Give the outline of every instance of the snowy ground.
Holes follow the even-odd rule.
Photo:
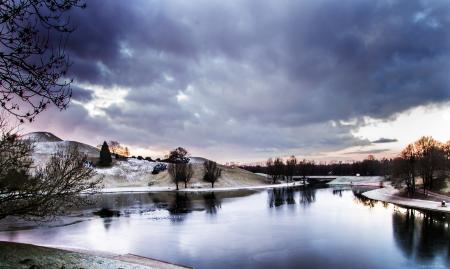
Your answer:
[[[124,178],[129,181],[133,181],[146,175],[151,174],[154,168],[159,162],[151,162],[144,160],[140,160],[131,158],[126,161],[117,161],[112,167],[108,168],[97,168],[96,171],[99,175],[111,176]]]
[[[144,257],[128,254],[119,255],[110,253],[69,248],[61,248],[9,242],[0,242],[0,268],[16,268],[20,269],[37,268],[81,268],[104,269],[108,268],[139,269],[153,269],[157,268],[164,269],[175,269],[190,268]]]
[[[380,182],[384,180],[384,178],[380,176],[336,176],[336,178],[327,184],[332,185],[362,185],[375,186],[379,186]]]
[[[149,162],[145,160],[129,159],[126,161],[114,161],[113,166],[109,168],[96,168],[98,175],[103,177],[104,188],[109,189],[125,188],[125,190],[139,188],[146,191],[150,190],[161,191],[173,190],[174,185],[167,170],[156,174],[152,174],[153,169],[159,162]],[[220,166],[222,170],[221,176],[214,186],[217,188],[223,188],[246,187],[264,185],[270,184],[266,178],[242,169]],[[196,157],[191,160],[194,173],[192,178],[188,185],[191,189],[206,189],[210,187],[209,183],[203,180],[204,171],[203,158]],[[180,184],[180,187],[184,186],[184,184]]]
[[[399,205],[413,208],[429,210],[441,212],[450,213],[450,207],[442,207],[440,202],[418,199],[414,199],[403,197],[397,195],[398,190],[390,185],[386,185],[386,187],[365,192],[362,195],[370,199],[382,201],[391,203]]]

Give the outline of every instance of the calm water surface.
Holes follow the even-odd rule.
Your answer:
[[[183,194],[165,193],[135,194],[109,194],[99,197],[96,208],[85,208],[55,222],[37,225],[9,220],[0,223],[0,240],[6,240],[42,244],[77,247],[122,253],[131,253],[201,268],[392,268],[450,268],[450,244],[449,217],[444,215],[433,215],[375,202],[361,197],[359,189],[301,188],[279,189],[251,192]],[[100,208],[109,208],[117,211],[113,217],[102,217],[92,214]]]

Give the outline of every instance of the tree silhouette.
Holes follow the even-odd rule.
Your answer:
[[[98,164],[101,166],[110,166],[112,162],[111,151],[110,153],[109,147],[106,141],[103,142],[100,152],[100,159]]]
[[[204,163],[204,167],[205,171],[204,178],[205,181],[211,183],[212,188],[214,188],[214,184],[218,179],[221,175],[222,169],[221,169],[218,167],[216,162],[210,160],[206,160]]]
[[[295,156],[293,154],[286,162],[285,175],[287,179],[288,182],[293,180],[293,176],[294,176],[297,164],[297,160]]]
[[[188,156],[189,154],[187,150],[182,147],[178,147],[170,152],[168,157],[168,161],[174,163],[188,163],[190,159]]]
[[[34,167],[32,159],[32,146],[27,142],[17,139],[13,139],[7,135],[4,135],[0,141],[0,219],[10,216],[29,217],[35,217],[39,218],[58,215],[63,212],[67,208],[88,204],[89,200],[79,194],[92,192],[97,188],[102,178],[92,180],[95,174],[94,169],[85,165],[87,160],[86,155],[81,154],[76,146],[70,146],[67,148],[60,148],[52,155],[50,159],[44,167]]]
[[[176,185],[176,190],[179,190],[179,185],[180,181],[185,183],[185,188],[187,188],[187,183],[189,182],[193,175],[193,169],[191,164],[187,163],[172,163],[168,165],[168,170],[170,177],[171,175],[172,180]]]
[[[72,94],[70,87],[72,80],[67,78],[67,72],[70,65],[69,59],[65,52],[64,47],[67,37],[74,29],[69,26],[68,12],[75,7],[85,8],[84,1],[77,0],[2,0],[0,5],[0,106],[22,122],[26,120],[31,121],[51,104],[61,109],[66,109]]]

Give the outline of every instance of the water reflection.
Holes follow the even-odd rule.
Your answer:
[[[176,192],[175,197],[171,202],[167,208],[168,211],[171,216],[174,216],[170,219],[175,222],[179,222],[184,221],[185,217],[186,219],[186,214],[192,212],[193,208],[193,205],[190,198],[189,198],[187,193],[180,193]]]
[[[375,207],[375,206],[378,202],[378,201],[370,199],[364,196],[357,190],[352,190],[352,191],[354,195],[354,201],[365,206],[367,206],[371,208]]]
[[[392,205],[384,209],[379,202],[372,201],[361,195],[367,188],[340,187],[323,189],[305,186],[251,192],[137,193],[102,195],[96,205],[71,214],[78,217],[71,218],[66,226],[53,227],[40,225],[28,230],[0,232],[0,240],[13,240],[38,244],[64,245],[120,253],[132,253],[192,266],[196,268],[335,268],[339,269],[356,268],[394,269],[401,268],[449,268],[449,243],[448,216],[426,214],[421,212],[399,208]],[[93,214],[100,211],[106,214]]]
[[[342,192],[346,190],[343,189],[333,189],[332,191],[333,195],[338,195],[336,196],[342,197]]]
[[[98,211],[93,212],[93,213],[101,218],[102,218],[105,230],[107,230],[111,227],[111,223],[113,222],[114,217],[118,217],[122,215],[121,214],[120,211],[114,210],[112,210],[108,208],[103,208]]]
[[[304,206],[307,206],[316,201],[316,192],[317,188],[307,186],[303,186],[302,185],[301,190],[299,193],[300,200],[300,204]]]
[[[208,214],[216,214],[221,207],[221,195],[214,192],[190,193],[186,192],[182,193],[181,192],[172,193],[156,194],[155,193],[149,194],[152,198],[152,201],[157,205],[159,209],[166,209],[169,213],[173,222],[180,222],[185,220],[188,214],[194,211],[204,211]]]
[[[450,216],[442,213],[422,212],[412,209],[408,209],[404,210],[396,210],[392,216],[393,233],[396,243],[403,252],[406,257],[415,259],[422,263],[429,264],[438,256],[446,259],[447,264],[450,265],[450,237],[449,224]]]
[[[222,202],[220,198],[213,192],[211,192],[203,194],[204,204],[206,211],[206,213],[215,215],[220,208],[221,208],[221,204]]]
[[[292,188],[275,188],[273,189],[269,189],[268,192],[268,201],[269,207],[278,207],[285,204],[295,204],[294,193],[294,189]]]
[[[315,193],[318,188],[306,186],[300,186],[298,187],[280,188],[276,188],[267,190],[268,196],[268,204],[270,208],[275,207],[279,207],[283,205],[294,205],[297,203],[295,197],[297,192],[299,197],[299,204],[304,205],[302,206],[307,206],[315,201]]]

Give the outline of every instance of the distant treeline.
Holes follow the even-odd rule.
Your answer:
[[[294,176],[329,175],[343,176],[348,175],[375,176],[385,176],[391,178],[396,185],[406,187],[410,193],[414,193],[416,188],[416,180],[420,179],[421,186],[424,190],[442,189],[446,184],[450,170],[450,141],[443,143],[436,140],[431,137],[425,136],[414,142],[408,145],[396,158],[390,159],[383,158],[379,160],[370,154],[365,160],[348,163],[341,162],[324,164],[306,160],[298,161],[294,155],[285,160],[281,158],[268,159],[265,165],[249,165],[239,166],[242,168],[255,173],[265,173],[272,177],[274,183],[279,179],[285,179],[289,181]]]
[[[370,155],[362,161],[357,161],[350,163],[345,163],[341,162],[335,163],[317,163],[313,161],[305,160],[295,162],[294,167],[289,169],[290,164],[286,164],[290,159],[291,161],[296,157],[292,157],[287,161],[285,162],[281,160],[282,164],[278,170],[284,171],[284,176],[289,177],[289,170],[293,170],[293,176],[322,175],[336,175],[340,176],[360,174],[362,176],[383,176],[391,174],[393,166],[393,159],[384,159],[378,160]],[[240,167],[246,170],[256,173],[263,173],[271,175],[271,166],[253,165],[245,165]],[[273,161],[269,160],[268,162],[280,162],[279,158],[277,158]]]

